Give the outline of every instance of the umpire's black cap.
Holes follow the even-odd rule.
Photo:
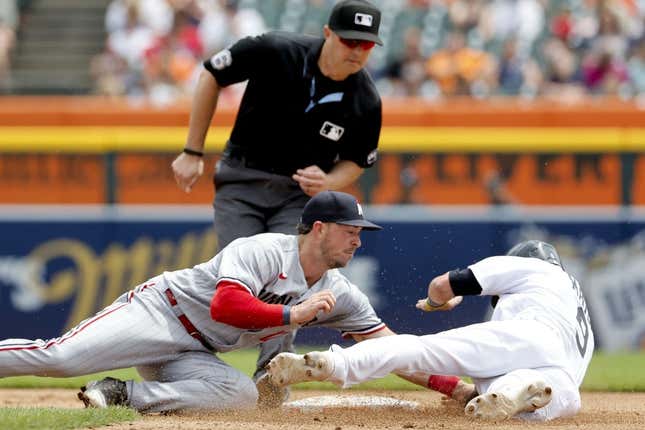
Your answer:
[[[335,5],[330,15],[328,24],[330,29],[340,37],[346,39],[351,39],[371,41],[383,46],[383,43],[378,34],[381,18],[381,12],[377,7],[365,0],[342,0]]]
[[[313,225],[315,221],[327,222],[331,222],[339,224],[362,227],[365,230],[381,230],[382,227],[369,221],[364,218],[362,208],[355,197],[347,193],[335,191],[323,191],[311,198],[304,208],[301,218],[301,224],[306,225]]]

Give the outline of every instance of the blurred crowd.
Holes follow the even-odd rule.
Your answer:
[[[584,95],[612,95],[627,99],[645,94],[645,40],[642,33],[645,20],[645,0],[446,0],[442,1],[408,1],[404,10],[398,13],[413,15],[411,20],[421,24],[410,25],[401,32],[402,51],[387,58],[385,67],[374,72],[385,95],[414,95],[426,98],[434,98],[450,95],[468,95],[479,99],[497,95],[510,95],[528,98],[552,96],[562,100],[574,100]],[[413,18],[417,13],[424,18]]]
[[[2,0],[0,3],[0,88],[9,84],[11,64],[11,52],[15,45],[16,33],[19,22],[19,11],[18,2],[14,0]]]
[[[256,8],[240,7],[240,2],[224,0],[112,0],[107,9],[105,20],[107,35],[104,51],[94,58],[91,65],[91,72],[96,84],[96,92],[105,95],[118,96],[145,97],[157,104],[165,104],[190,94],[201,69],[202,61],[242,37],[262,33],[268,30],[263,17]],[[222,95],[234,97],[230,90]]]
[[[374,48],[368,67],[384,97],[412,96],[433,99],[455,95],[464,95],[480,98],[502,95],[520,96],[529,99],[539,96],[568,100],[591,94],[645,99],[645,39],[642,34],[645,21],[645,0],[373,0],[383,11],[381,34],[386,46]],[[335,0],[111,0],[105,18],[107,36],[104,51],[94,59],[91,68],[98,94],[144,96],[160,104],[190,95],[203,60],[241,37],[278,29],[319,35]],[[0,41],[0,60],[5,45],[11,45],[11,35],[6,42]],[[238,89],[232,88],[226,93],[235,98]]]

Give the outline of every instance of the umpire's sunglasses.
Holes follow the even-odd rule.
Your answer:
[[[364,50],[368,50],[372,49],[375,45],[375,42],[371,41],[354,39],[350,39],[340,38],[339,36],[340,41],[347,47],[351,49],[353,49],[359,46]]]

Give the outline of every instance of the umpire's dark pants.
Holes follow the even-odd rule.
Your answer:
[[[240,237],[246,237],[265,232],[296,234],[296,227],[304,207],[309,198],[301,189],[298,183],[290,177],[245,167],[242,160],[224,158],[218,162],[215,171],[214,227],[218,240],[218,249],[222,249],[232,241]],[[293,331],[291,334],[262,343],[254,377],[257,378],[271,358],[281,351],[293,351],[293,340],[297,331]]]

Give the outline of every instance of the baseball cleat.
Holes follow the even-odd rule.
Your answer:
[[[280,386],[284,386],[300,382],[309,381],[319,381],[326,380],[331,374],[333,370],[333,364],[328,352],[311,352],[304,355],[289,353],[281,353],[272,359],[267,366],[267,371],[274,383]]]
[[[83,402],[86,408],[92,407],[97,408],[106,408],[110,406],[124,406],[127,402],[127,392],[126,383],[114,378],[108,377],[98,381],[91,381],[86,386],[80,387],[81,391],[77,394],[79,399]]]
[[[511,418],[519,413],[528,412],[532,412],[547,405],[551,401],[552,395],[552,388],[548,386],[542,381],[538,381],[528,385],[514,395],[505,394],[500,391],[487,393],[476,397],[467,404],[464,411],[466,415],[475,418],[494,420],[503,420]]]

